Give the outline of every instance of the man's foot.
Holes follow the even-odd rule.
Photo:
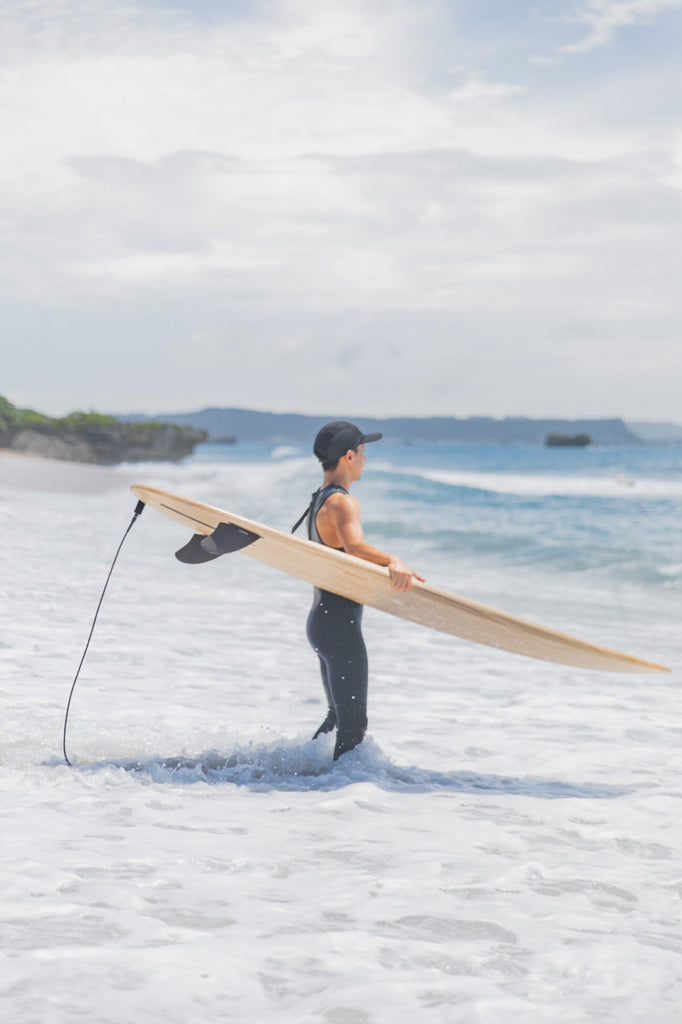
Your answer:
[[[334,708],[329,708],[326,718],[314,734],[313,739],[316,739],[319,735],[331,732],[336,726],[336,714]]]
[[[342,734],[338,733],[333,756],[334,761],[338,760],[343,754],[353,749],[360,744],[361,744],[366,730],[362,729],[350,733]]]

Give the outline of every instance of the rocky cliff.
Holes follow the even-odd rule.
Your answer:
[[[192,427],[165,423],[122,423],[111,417],[94,414],[75,413],[61,419],[52,419],[30,410],[18,410],[5,399],[0,398],[0,447],[13,451],[56,459],[103,465],[110,465],[122,462],[153,461],[177,461],[191,454],[196,446],[207,439],[206,431]]]

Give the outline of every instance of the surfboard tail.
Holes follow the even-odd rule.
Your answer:
[[[200,534],[194,534],[190,541],[175,553],[176,558],[180,561],[187,564],[198,564],[213,560],[224,554],[241,550],[259,539],[259,535],[235,524],[221,522],[213,533],[207,536]]]

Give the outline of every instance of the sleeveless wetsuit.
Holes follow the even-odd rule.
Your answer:
[[[307,623],[307,637],[319,658],[323,685],[328,704],[327,717],[315,735],[338,728],[333,760],[362,742],[367,726],[366,704],[367,700],[368,666],[366,650],[361,630],[363,606],[339,595],[315,588],[313,602]],[[327,498],[335,492],[348,493],[342,486],[331,484],[317,492],[314,496],[308,517],[308,538],[323,545],[316,526],[316,516]]]

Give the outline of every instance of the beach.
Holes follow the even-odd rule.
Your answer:
[[[676,1024],[682,991],[681,663],[680,639],[682,458],[672,449],[548,453],[529,449],[400,450],[376,446],[358,490],[368,540],[400,555],[431,581],[483,602],[672,667],[672,673],[642,677],[590,672],[505,655],[366,609],[364,630],[370,657],[369,732],[365,744],[333,763],[333,737],[310,738],[325,714],[317,666],[304,634],[311,587],[236,554],[202,566],[181,565],[174,557],[189,531],[146,508],[122,548],[74,695],[66,738],[72,767],[62,757],[62,732],[68,695],[112,559],[134,512],[133,482],[163,487],[289,530],[319,482],[315,461],[303,449],[262,446],[205,446],[184,463],[92,467],[0,453],[0,521],[3,531],[0,788],[3,811],[1,1008],[15,1022],[192,1024],[208,1020],[291,1024],[470,1024],[477,1022]]]

